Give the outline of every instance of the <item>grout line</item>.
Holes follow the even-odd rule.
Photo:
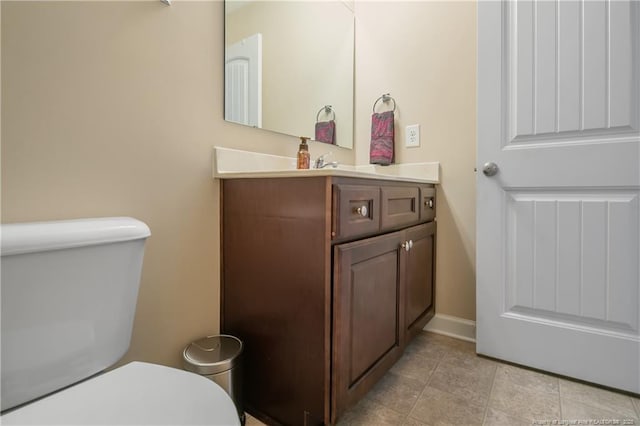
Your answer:
[[[495,371],[494,369],[493,377],[490,390],[489,391],[489,396],[488,396],[482,421],[482,425],[484,425],[486,421],[487,416],[492,394],[494,389],[496,377],[497,375],[497,365]]]
[[[640,399],[636,399],[632,398],[632,405],[635,409],[637,415],[640,420]]]
[[[414,403],[408,411],[405,417],[405,421],[409,418],[413,419],[414,418],[410,416],[418,402],[424,393],[427,387],[432,375],[435,370],[435,368],[434,368],[430,375],[428,380],[426,384],[423,387],[421,391],[416,399]],[[415,420],[420,420],[418,419],[417,419]]]
[[[438,361],[434,367],[433,368],[427,380],[422,389],[411,408],[408,411],[407,415],[406,415],[404,420],[408,419],[409,418],[413,419],[413,417],[409,417],[420,399],[431,382],[433,376],[435,372],[444,358],[444,354]],[[417,419],[415,419],[419,421],[421,420]]]
[[[563,418],[562,405],[562,396],[561,383],[559,378],[555,378],[558,380],[558,396],[559,408],[559,412],[560,420],[564,419]]]

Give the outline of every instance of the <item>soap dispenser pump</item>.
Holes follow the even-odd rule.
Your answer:
[[[297,169],[310,169],[310,156],[307,143],[309,137],[300,136],[301,142],[299,146],[299,150],[297,154]]]

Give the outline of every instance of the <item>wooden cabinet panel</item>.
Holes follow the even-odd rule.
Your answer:
[[[352,185],[334,185],[333,193],[334,215],[333,221],[334,225],[333,237],[338,238],[343,238],[374,233],[378,231],[380,227],[380,189],[376,186]]]
[[[435,188],[431,187],[421,187],[420,190],[420,221],[431,221],[435,219],[436,213],[436,192]]]
[[[435,298],[434,289],[435,268],[435,235],[436,225],[434,221],[426,224],[407,229],[405,233],[406,240],[411,242],[411,249],[406,252],[405,282],[406,296],[405,325],[406,329],[405,336],[407,341],[420,331],[435,314],[434,304]]]
[[[384,229],[390,229],[413,224],[419,222],[419,191],[418,187],[383,187],[381,189],[381,227]]]
[[[336,246],[334,250],[335,267],[334,271],[333,322],[334,348],[332,382],[332,417],[333,421],[348,407],[368,391],[402,354],[403,332],[403,325],[402,321],[404,308],[401,287],[401,232]]]
[[[323,178],[294,179],[248,179],[226,180],[222,182],[222,306],[221,331],[238,337],[244,342],[243,359],[244,376],[243,389],[246,410],[270,424],[303,425],[329,423],[329,401],[331,317],[331,285],[329,228],[330,187]]]
[[[397,272],[398,254],[396,249],[356,264],[351,265],[350,298],[349,322],[352,334],[351,338],[350,381],[351,386],[385,353],[392,349],[398,342],[398,329],[397,325],[398,307],[398,297]]]

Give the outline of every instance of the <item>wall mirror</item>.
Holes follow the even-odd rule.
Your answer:
[[[351,149],[353,142],[354,64],[354,24],[353,1],[331,0],[305,1],[225,0],[225,120],[295,136],[304,136]]]

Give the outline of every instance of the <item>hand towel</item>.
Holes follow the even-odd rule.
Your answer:
[[[316,122],[315,127],[315,140],[331,144],[335,144],[335,122],[333,119],[328,121],[320,122]]]
[[[388,111],[380,113],[373,113],[372,116],[370,154],[370,164],[390,165],[394,161],[394,111]]]

